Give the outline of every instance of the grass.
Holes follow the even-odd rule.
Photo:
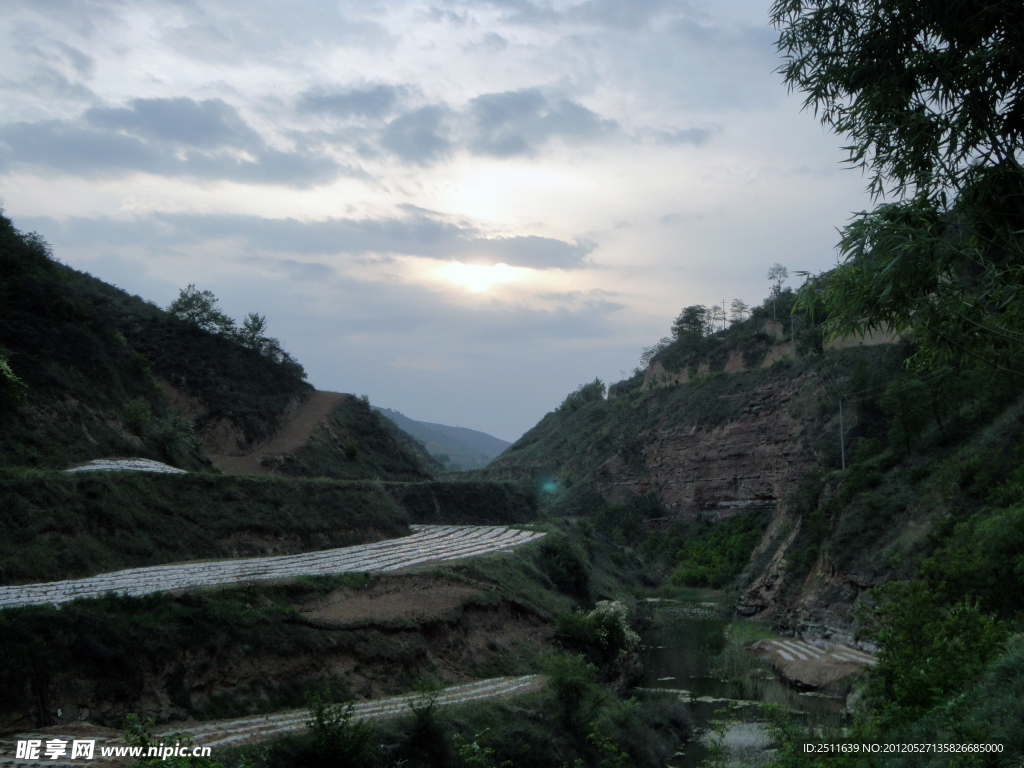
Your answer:
[[[301,480],[258,476],[170,475],[136,472],[86,473],[0,471],[0,582],[7,584],[75,578],[124,568],[190,560],[291,553],[350,545],[407,533],[407,514],[378,483]]]
[[[168,450],[158,429],[151,435],[132,435],[124,409],[129,403],[141,401],[148,405],[156,424],[172,419],[173,409],[158,381],[166,382],[203,405],[196,428],[227,419],[240,429],[247,444],[271,436],[289,401],[305,398],[312,389],[295,368],[275,363],[226,338],[186,327],[152,304],[57,262],[43,240],[18,232],[7,218],[0,215],[0,341],[0,354],[27,388],[23,406],[0,396],[0,467],[62,468],[73,462],[114,455],[133,455],[167,461],[193,469],[203,465],[195,450]]]
[[[389,420],[370,407],[369,402],[361,398],[346,398],[335,408],[325,426],[321,427],[312,440],[294,452],[265,465],[277,472],[294,477],[324,477],[334,479],[374,478],[383,480],[414,481],[430,479],[442,469],[441,465],[413,438],[400,430]]]
[[[460,481],[385,483],[386,490],[408,513],[412,522],[424,524],[438,523],[471,525],[476,524],[523,524],[535,519],[538,514],[538,502],[536,496],[517,484],[488,481]]]
[[[489,766],[509,765],[560,768],[564,765],[628,765],[640,768],[662,766],[692,729],[684,709],[674,697],[651,695],[639,700],[624,701],[608,695],[595,683],[593,675],[570,659],[560,665],[564,670],[546,689],[505,700],[487,700],[441,709],[431,706],[428,694],[403,717],[373,722],[372,749],[356,762],[345,763],[353,768],[379,768],[402,765],[412,768],[457,768],[468,765]],[[226,765],[239,765],[243,759],[256,768],[289,768],[314,763],[315,744],[309,736],[291,735],[263,745],[238,749],[226,754]],[[574,726],[566,727],[567,706],[582,716]]]

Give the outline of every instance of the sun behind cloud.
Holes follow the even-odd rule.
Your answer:
[[[445,281],[460,286],[471,292],[477,293],[482,292],[496,285],[519,281],[525,279],[532,270],[524,268],[512,267],[506,264],[486,265],[465,264],[460,262],[450,262],[437,269],[437,275]]]

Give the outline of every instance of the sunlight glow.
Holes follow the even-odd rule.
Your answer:
[[[452,262],[441,267],[438,271],[441,277],[447,281],[461,286],[472,292],[481,292],[495,285],[523,280],[532,270],[514,267],[501,263],[494,265],[486,265],[464,264],[460,262]]]

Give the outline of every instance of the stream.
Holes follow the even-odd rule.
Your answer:
[[[710,721],[722,718],[714,714],[734,701],[733,720],[724,731],[724,744],[732,764],[755,766],[770,760],[768,732],[763,705],[774,704],[790,711],[792,715],[819,724],[841,725],[845,717],[845,702],[843,698],[796,690],[777,678],[768,664],[744,649],[760,638],[772,635],[766,624],[737,618],[732,615],[732,600],[724,593],[694,589],[682,591],[673,599],[651,598],[640,604],[651,623],[642,631],[644,675],[637,688],[687,691],[691,700],[688,706],[697,732],[708,731]],[[695,768],[712,755],[705,742],[696,738],[683,745],[680,752],[666,765],[670,768]]]

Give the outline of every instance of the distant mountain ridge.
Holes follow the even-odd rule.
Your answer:
[[[463,470],[478,469],[484,467],[494,458],[503,452],[511,443],[476,430],[414,420],[397,411],[373,405],[376,410],[396,424],[401,429],[424,443],[428,452],[435,456],[447,456],[450,464]]]

